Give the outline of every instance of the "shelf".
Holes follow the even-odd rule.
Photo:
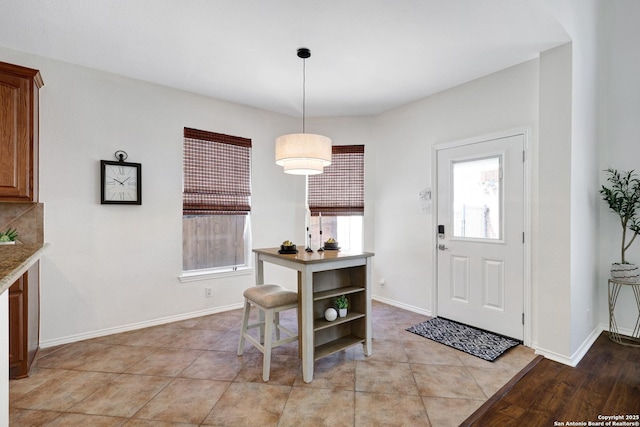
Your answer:
[[[314,360],[318,360],[318,359],[331,354],[342,350],[346,348],[359,343],[363,343],[366,339],[352,335],[347,335],[349,336],[342,337],[336,340],[330,342],[326,344],[321,345],[315,348]]]
[[[328,290],[314,293],[314,301],[316,301],[333,298],[337,297],[341,295],[346,295],[359,292],[362,292],[366,289],[363,287],[358,287],[348,286],[350,287],[345,287]]]
[[[314,331],[318,331],[327,328],[332,327],[355,320],[361,318],[365,317],[364,313],[349,311],[348,312],[346,317],[339,317],[335,320],[330,322],[323,318],[315,319],[314,324]]]

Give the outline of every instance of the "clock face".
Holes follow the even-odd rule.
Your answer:
[[[102,203],[127,204],[140,204],[141,199],[139,182],[140,172],[140,166],[136,164],[129,164],[122,162],[109,162],[103,161],[102,168],[103,177],[102,182]]]

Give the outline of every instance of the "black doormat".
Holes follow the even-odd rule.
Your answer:
[[[492,362],[509,349],[522,343],[522,341],[517,340],[476,328],[440,317],[436,317],[408,328],[405,330],[462,351],[485,360]]]

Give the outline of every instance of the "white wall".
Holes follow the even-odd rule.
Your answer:
[[[572,48],[571,43],[542,53],[540,59],[540,84],[539,113],[540,125],[538,156],[539,169],[534,185],[534,231],[532,273],[533,277],[534,307],[533,319],[534,323],[533,344],[548,356],[565,357],[570,356],[571,318],[570,302],[571,230],[571,87]]]
[[[541,228],[550,226],[560,236],[566,236],[565,226],[570,229],[570,294],[564,286],[557,288],[548,283],[565,284],[567,270],[560,267],[559,261],[566,262],[567,246],[550,247],[554,251],[543,255],[558,266],[556,274],[549,267],[540,271],[553,281],[542,280],[540,317],[541,337],[540,345],[546,349],[570,356],[567,362],[578,361],[603,327],[608,329],[607,292],[606,280],[609,276],[610,263],[618,260],[618,249],[621,231],[614,215],[608,212],[597,191],[605,178],[602,170],[610,166],[620,169],[638,169],[637,161],[640,150],[637,143],[640,88],[637,77],[640,72],[640,53],[637,48],[640,37],[637,27],[637,18],[640,14],[640,3],[630,0],[547,0],[547,4],[572,40],[571,59],[566,65],[571,67],[570,90],[570,133],[565,129],[555,134],[564,142],[549,149],[561,158],[540,160],[557,178],[557,184],[565,188],[569,182],[569,191],[564,190],[567,200],[558,200],[558,217],[555,224],[540,224]],[[628,291],[618,302],[618,323],[623,331],[630,333],[635,323],[636,306]],[[566,92],[567,85],[551,82],[567,76],[557,69],[555,75],[549,73],[546,84],[541,78],[541,87],[559,86],[555,96]],[[544,104],[541,92],[541,151],[544,144],[543,110],[559,110],[558,105]],[[628,255],[640,258],[637,244]],[[571,140],[568,154],[566,140]],[[553,323],[554,315],[562,321]],[[570,158],[570,168],[565,167]],[[568,182],[566,175],[570,169]],[[566,101],[565,93],[561,99]]]
[[[578,361],[603,327],[608,328],[607,295],[606,281],[610,263],[617,260],[611,256],[611,239],[619,239],[620,232],[607,216],[598,192],[599,187],[603,180],[602,170],[614,163],[633,163],[633,158],[627,150],[638,145],[619,138],[614,129],[637,120],[622,117],[629,111],[634,118],[638,114],[637,92],[638,58],[636,44],[639,39],[637,28],[638,3],[621,0],[610,1],[588,0],[559,0],[546,2],[572,40],[571,77],[571,106],[570,153],[568,158],[564,150],[559,151],[563,161],[570,157],[570,189],[567,195],[570,201],[570,229],[570,295],[567,300],[564,290],[555,289],[555,293],[562,292],[562,298],[553,301],[550,297],[544,306],[545,316],[541,315],[541,326],[551,330],[559,326],[547,321],[554,313],[563,318],[570,315],[569,329],[560,328],[556,335],[543,334],[551,340],[540,345],[570,355],[570,361]],[[627,300],[622,302],[620,326],[632,328],[633,321],[628,314],[634,310]],[[622,148],[620,156],[610,155],[613,144]],[[621,108],[616,110],[622,99],[636,99]],[[566,215],[562,210],[559,221],[566,223]],[[564,177],[559,185],[567,185]],[[563,177],[566,172],[564,167],[560,170]],[[552,287],[548,287],[547,292],[553,292]]]
[[[272,159],[275,137],[299,128],[299,119],[251,108],[14,51],[0,47],[1,60],[39,69],[46,84],[40,92],[40,199],[45,205],[45,240],[52,245],[42,263],[42,346],[47,346],[196,314],[227,309],[241,303],[243,290],[254,283],[253,275],[185,283],[178,280],[181,269],[181,228],[182,130],[185,126],[252,138],[252,213],[253,247],[274,247],[287,238],[304,243],[304,177],[284,174]],[[143,206],[105,206],[99,204],[99,159],[113,159],[113,153],[120,148],[129,154],[129,161],[143,163]],[[330,136],[336,145],[371,143],[372,119],[355,117],[307,120],[307,130]],[[375,179],[375,152],[366,148],[366,204],[365,249],[373,250],[372,197]],[[295,290],[296,273],[268,264],[265,268],[267,278]],[[213,287],[214,298],[205,298],[204,287]]]
[[[537,137],[538,107],[538,60],[532,60],[377,116],[375,121],[376,175],[374,232],[376,257],[373,266],[373,294],[413,310],[430,314],[433,308],[431,297],[434,285],[432,260],[435,248],[435,232],[432,228],[432,213],[426,214],[421,211],[418,195],[423,188],[431,187],[431,163],[432,147],[436,144],[527,126],[533,128],[534,144]],[[382,277],[387,282],[383,288],[378,284]]]
[[[563,20],[563,26],[573,40],[571,101],[572,118],[571,125],[571,304],[571,330],[570,353],[574,359],[580,358],[600,332],[597,308],[597,300],[606,294],[603,284],[598,282],[598,224],[599,204],[597,191],[599,180],[598,173],[598,146],[599,72],[598,43],[600,28],[598,24],[599,4],[598,0],[572,2],[573,18]]]
[[[39,69],[46,84],[40,92],[40,199],[45,205],[45,240],[52,245],[42,263],[41,338],[43,346],[90,336],[176,316],[224,308],[241,302],[242,291],[253,284],[253,275],[180,284],[178,277],[181,272],[181,226],[182,129],[186,126],[251,138],[253,145],[253,242],[255,247],[275,246],[300,231],[298,238],[303,238],[299,207],[304,201],[304,182],[301,177],[286,175],[273,162],[274,138],[299,126],[295,119],[85,68],[1,48],[0,55],[3,61]],[[143,163],[142,206],[112,206],[99,204],[99,159],[112,159],[116,150],[126,150],[130,161]],[[295,275],[285,275],[282,280],[295,287]],[[205,298],[204,287],[213,287],[214,298]]]
[[[602,80],[603,89],[599,151],[600,159],[596,176],[600,185],[605,182],[605,176],[602,170],[612,167],[621,170],[635,170],[640,174],[640,79],[640,32],[638,28],[638,17],[640,17],[640,2],[633,0],[616,0],[607,2],[602,9],[603,32],[600,56],[602,67]],[[608,326],[608,310],[605,290],[611,263],[620,261],[619,249],[621,238],[621,229],[616,215],[608,210],[603,202],[598,198],[600,213],[600,231],[598,236],[600,244],[599,259],[599,269],[600,319]],[[635,324],[637,312],[635,301],[630,289],[624,289],[619,298],[616,310],[616,315],[620,328],[630,334]],[[640,265],[640,240],[636,240],[627,253],[628,260]]]

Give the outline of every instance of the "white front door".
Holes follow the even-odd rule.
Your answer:
[[[437,255],[437,312],[440,316],[518,339],[523,340],[524,250],[524,135],[514,135],[495,139],[479,141],[463,145],[437,150]]]

